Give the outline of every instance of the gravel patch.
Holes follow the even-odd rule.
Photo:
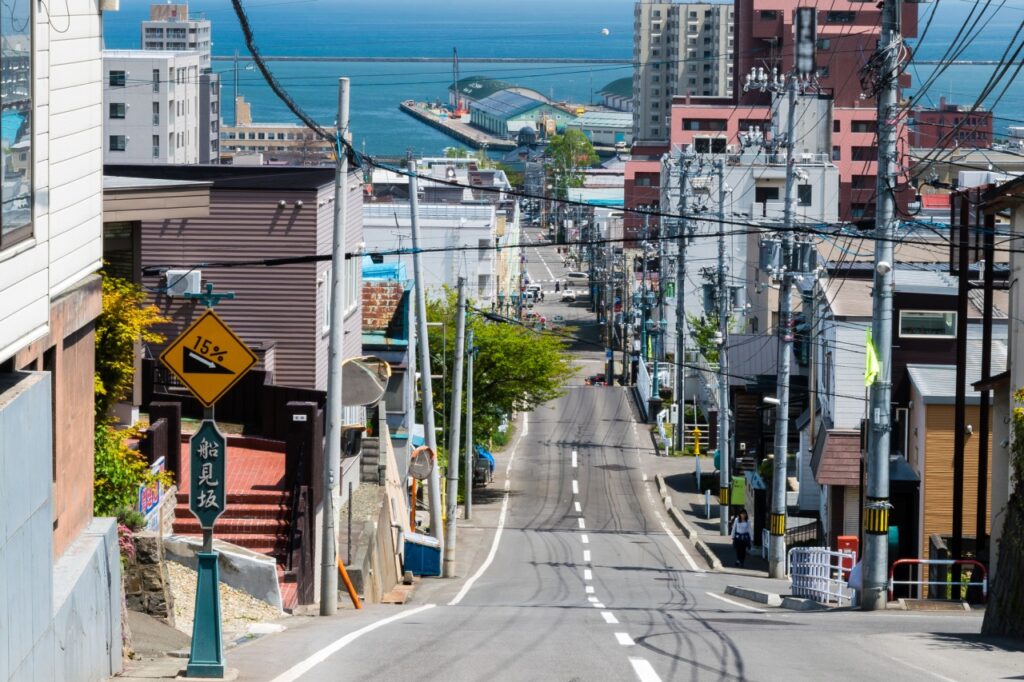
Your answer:
[[[271,605],[244,592],[221,583],[220,590],[223,635],[225,640],[234,640],[239,636],[248,633],[250,625],[261,622],[279,620],[286,615]],[[197,572],[173,561],[167,561],[170,585],[174,598],[175,623],[176,629],[191,635],[193,625]]]

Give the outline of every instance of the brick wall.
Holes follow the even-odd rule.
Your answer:
[[[391,281],[376,282],[363,282],[362,299],[362,309],[363,329],[370,331],[389,331],[397,324],[400,331],[401,320],[396,318],[403,297],[404,289],[402,283]]]

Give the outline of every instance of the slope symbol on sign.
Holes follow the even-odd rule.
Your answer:
[[[235,374],[235,372],[226,368],[214,361],[204,357],[195,351],[187,348],[182,348],[183,360],[182,365],[185,372],[197,374]]]

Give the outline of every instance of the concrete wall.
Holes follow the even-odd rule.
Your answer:
[[[115,524],[111,519],[94,519],[67,548],[56,565],[53,560],[51,463],[50,382],[46,373],[15,373],[0,375],[0,571],[0,626],[6,642],[0,649],[0,680],[14,682],[29,680],[99,680],[119,671],[121,662],[120,589],[120,571]]]

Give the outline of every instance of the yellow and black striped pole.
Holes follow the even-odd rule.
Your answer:
[[[720,487],[719,496],[719,501],[721,506],[728,507],[730,504],[730,487]]]
[[[888,533],[889,525],[889,510],[891,506],[887,498],[868,498],[864,510],[864,515],[863,519],[865,532],[869,534],[880,535],[884,535]]]
[[[771,513],[769,519],[769,531],[771,536],[784,536],[786,529],[786,514],[781,514]]]

